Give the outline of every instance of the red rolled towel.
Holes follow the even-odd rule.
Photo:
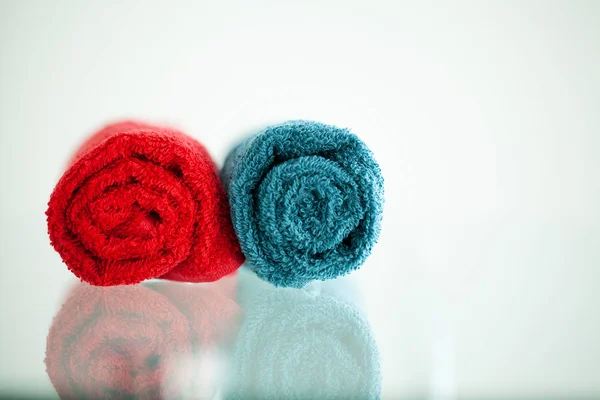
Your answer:
[[[133,284],[154,277],[191,282],[214,281],[236,270],[245,261],[231,224],[228,204],[214,164],[204,147],[193,139],[176,130],[132,122],[124,122],[108,126],[89,138],[76,153],[70,165],[56,186],[51,196],[47,212],[49,233],[52,244],[68,267],[76,276],[94,285],[106,286],[122,284]]]
[[[65,399],[129,398],[150,399],[179,398],[189,387],[192,372],[183,361],[190,358],[191,350],[189,323],[176,307],[161,295],[143,286],[128,286],[105,288],[94,287],[81,282],[73,291],[55,318],[48,334],[45,363],[48,375],[60,398]]]

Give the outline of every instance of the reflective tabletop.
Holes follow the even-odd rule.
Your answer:
[[[365,315],[347,298],[348,290],[341,284],[310,287],[305,290],[271,288],[247,271],[243,270],[218,282],[199,285],[161,281],[152,281],[141,285],[101,288],[78,282],[70,288],[49,329],[44,362],[49,379],[60,398],[362,398],[379,398],[381,391],[381,375],[378,349]]]

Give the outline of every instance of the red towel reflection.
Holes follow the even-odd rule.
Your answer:
[[[211,396],[218,388],[213,385],[202,385],[203,393],[190,393],[199,389],[191,384],[200,375],[212,376],[212,372],[197,371],[199,363],[203,368],[210,368],[207,364],[198,362],[207,349],[219,347],[222,338],[231,337],[237,328],[240,309],[231,297],[235,292],[235,277],[231,276],[213,284],[195,285],[159,281],[149,286],[139,285],[102,288],[83,283],[76,286],[55,318],[48,334],[46,356],[47,374],[61,398],[119,398],[168,399],[183,396],[198,397]]]

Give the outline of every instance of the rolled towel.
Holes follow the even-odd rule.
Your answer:
[[[143,286],[126,286],[106,288],[94,287],[81,282],[73,291],[54,319],[48,335],[45,361],[48,375],[60,398],[65,399],[133,398],[150,399],[178,398],[189,384],[192,371],[180,361],[188,358],[191,351],[190,332],[187,319],[163,296]]]
[[[238,268],[244,260],[230,221],[228,204],[215,167],[208,153],[197,141],[175,130],[132,122],[124,122],[108,126],[89,138],[81,147],[52,193],[47,210],[49,235],[53,245],[71,271],[81,279],[95,285],[103,286],[138,283],[143,280],[156,277],[182,281],[214,281]]]
[[[246,316],[241,326],[232,356],[233,369],[230,375],[232,379],[226,398],[233,399],[376,399],[380,397],[381,387],[381,378],[378,349],[367,322],[350,304],[326,295],[314,296],[302,290],[286,288],[260,291],[240,302]]]
[[[347,130],[315,122],[303,121],[291,121],[270,127],[236,147],[229,155],[221,174],[229,199],[233,224],[249,266],[260,277],[278,286],[301,287],[312,280],[326,280],[345,274],[360,267],[370,253],[379,235],[383,198],[383,181],[380,169],[366,145]]]

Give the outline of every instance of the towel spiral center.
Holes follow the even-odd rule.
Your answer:
[[[340,244],[358,225],[364,213],[360,200],[356,184],[351,176],[335,162],[320,156],[307,156],[289,160],[276,166],[269,171],[259,186],[258,195],[260,200],[258,202],[260,227],[273,238],[276,244],[289,243],[297,249],[315,255],[334,248]]]
[[[181,253],[188,251],[184,247],[187,238],[177,235],[178,230],[185,226],[188,232],[195,206],[188,189],[169,171],[148,161],[131,158],[124,158],[101,170],[82,185],[74,196],[69,212],[70,221],[73,225],[73,230],[92,253],[110,260],[125,260],[160,253],[166,254],[174,252]]]

